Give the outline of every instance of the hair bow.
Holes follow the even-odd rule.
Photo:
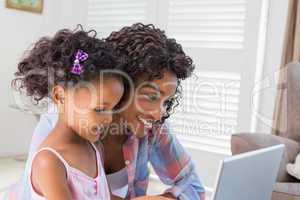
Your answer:
[[[83,51],[79,49],[79,51],[78,49],[75,55],[75,59],[73,63],[72,70],[71,68],[71,73],[78,75],[80,75],[83,71],[83,66],[79,63],[82,62],[88,59],[88,54]]]

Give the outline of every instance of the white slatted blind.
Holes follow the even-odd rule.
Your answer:
[[[116,31],[125,26],[129,26],[134,23],[139,22],[145,22],[147,19],[147,11],[148,1],[144,0],[125,0],[127,1],[121,0],[89,0],[87,21],[87,25],[89,28],[94,29],[99,33],[100,37],[105,37],[109,35],[112,31]]]
[[[185,146],[189,146],[195,149],[203,149],[208,151],[229,154],[230,152],[230,140],[231,134],[242,131],[249,131],[251,121],[251,85],[254,84],[254,79],[256,63],[256,57],[261,4],[261,0],[168,0],[159,13],[165,19],[162,23],[161,27],[166,29],[167,34],[181,43],[186,53],[194,60],[196,67],[196,74],[198,78],[193,77],[183,82],[183,101],[180,107],[170,120],[172,125],[173,132],[177,134]],[[169,12],[162,12],[167,9]]]
[[[242,50],[244,47],[244,40],[246,12],[246,0],[169,0],[168,8],[169,12],[167,18],[167,33],[178,40],[189,54],[191,53],[196,65],[195,76],[183,82],[183,101],[180,107],[170,120],[175,133],[189,145],[196,144],[213,151],[228,153],[230,135],[238,130],[238,122],[240,103],[241,74],[238,68],[237,63],[233,64],[237,54],[233,53],[227,58],[218,57],[225,60],[222,66],[213,59],[217,54],[214,53],[219,49],[224,52],[234,50]],[[203,64],[200,62],[205,58],[210,58],[208,62]],[[233,68],[227,67],[232,64]],[[205,51],[205,49],[210,49],[210,51]]]
[[[183,94],[184,96],[182,105],[177,112],[174,118],[176,126],[175,130],[180,134],[196,135],[203,134],[207,134],[213,136],[217,136],[221,134],[230,134],[236,130],[238,114],[240,89],[240,75],[235,73],[203,71],[198,71],[197,76],[189,79],[183,84]]]
[[[194,73],[197,75],[183,82],[183,96],[182,103],[176,110],[174,114],[169,120],[172,124],[171,128],[173,133],[177,134],[179,138],[190,144],[203,145],[210,149],[227,154],[230,147],[229,144],[223,142],[229,139],[230,135],[236,131],[238,123],[238,119],[240,88],[241,75],[237,73],[233,73],[218,71],[202,71],[198,70]]]
[[[218,48],[227,49],[242,49],[244,45],[244,33],[246,10],[246,0],[170,0],[169,7],[169,16],[167,28],[170,35],[171,35],[181,42],[184,46],[189,47]]]

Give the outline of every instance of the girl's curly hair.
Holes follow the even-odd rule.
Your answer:
[[[78,28],[73,31],[66,29],[59,30],[53,37],[44,37],[38,40],[19,63],[17,72],[15,74],[16,78],[12,82],[12,86],[18,90],[25,89],[28,96],[32,96],[37,103],[45,97],[48,97],[53,85],[70,83],[75,84],[81,81],[91,81],[97,79],[101,71],[105,69],[119,69],[122,65],[121,59],[114,54],[114,50],[102,40],[96,38],[96,32],[93,30],[85,32],[79,24],[79,30]],[[70,72],[75,58],[75,55],[78,50],[82,50],[88,54],[88,59],[80,63],[83,67],[84,71],[79,75],[73,74]],[[90,36],[91,32],[94,35]]]
[[[168,118],[175,107],[178,106],[181,95],[181,86],[180,82],[188,77],[192,74],[194,67],[192,59],[185,54],[180,44],[177,43],[175,39],[169,38],[165,35],[165,32],[157,28],[151,24],[145,25],[141,23],[136,23],[131,26],[122,28],[122,29],[116,32],[112,32],[106,39],[107,42],[111,44],[120,55],[125,55],[128,57],[126,66],[124,70],[128,73],[131,78],[135,81],[142,75],[146,77],[149,80],[158,79],[162,78],[164,70],[169,70],[177,76],[178,80],[178,87],[174,97],[167,102],[166,115],[162,118],[161,123],[162,123]]]

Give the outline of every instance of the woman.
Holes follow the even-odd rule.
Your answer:
[[[192,61],[183,51],[180,45],[173,39],[167,38],[163,31],[156,28],[152,25],[144,25],[140,23],[131,26],[122,28],[120,31],[114,32],[106,39],[107,43],[113,46],[116,51],[121,55],[127,58],[127,65],[124,70],[133,81],[134,85],[128,98],[124,98],[120,111],[114,115],[113,120],[106,135],[98,142],[98,146],[103,152],[105,170],[109,184],[115,199],[130,199],[146,195],[149,177],[148,164],[150,162],[161,181],[171,187],[162,194],[154,198],[167,197],[173,199],[187,199],[194,200],[199,199],[204,200],[204,189],[195,171],[195,169],[190,157],[184,150],[174,135],[170,133],[165,121],[170,115],[172,111],[178,104],[178,100],[180,96],[180,85],[181,81],[189,77],[194,70],[194,66]],[[30,155],[34,152],[39,145],[51,130],[57,119],[57,115],[52,113],[47,113],[42,116],[33,136],[31,144]]]

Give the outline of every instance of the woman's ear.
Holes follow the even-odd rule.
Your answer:
[[[58,86],[54,86],[52,89],[51,95],[53,100],[55,104],[59,106],[59,105],[63,105],[65,101],[65,90],[62,86],[56,85]]]

